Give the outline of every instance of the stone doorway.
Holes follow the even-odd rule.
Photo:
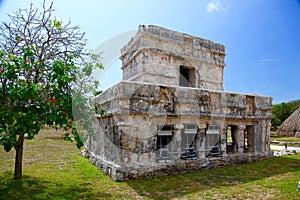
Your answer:
[[[253,133],[253,126],[246,126],[246,128],[244,134],[244,151],[245,153],[254,152],[254,143],[253,138],[254,140]]]
[[[237,151],[238,146],[237,145],[237,132],[238,130],[236,125],[229,125],[227,130],[227,134],[226,145],[227,143],[226,153],[236,153]]]

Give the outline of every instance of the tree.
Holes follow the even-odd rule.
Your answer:
[[[296,101],[285,102],[278,104],[274,104],[273,106],[272,115],[273,113],[272,126],[276,128],[277,127],[281,125],[296,109],[299,104],[300,104],[300,100],[294,100]]]
[[[53,2],[47,8],[44,1],[41,12],[31,4],[29,9],[21,9],[9,16],[10,22],[4,23],[0,25],[0,100],[1,104],[0,109],[0,143],[8,153],[13,147],[16,152],[14,178],[19,180],[22,176],[22,164],[24,137],[32,138],[46,125],[66,130],[65,139],[71,140],[71,136],[76,140],[78,149],[83,145],[81,134],[74,125],[74,106],[77,111],[86,107],[90,107],[89,97],[82,94],[90,94],[96,90],[96,86],[98,82],[93,80],[91,76],[93,70],[97,67],[103,67],[97,61],[98,56],[92,55],[86,49],[86,39],[78,26],[71,26],[70,22],[65,24],[53,17]],[[82,115],[81,126],[85,126],[88,121],[89,112]],[[90,58],[88,62],[86,61],[88,56]]]

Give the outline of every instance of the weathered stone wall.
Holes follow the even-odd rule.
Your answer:
[[[107,111],[106,115],[113,115],[120,114],[124,115],[129,114],[173,115],[178,116],[209,116],[226,118],[245,119],[269,119],[273,116],[271,112],[272,106],[272,98],[254,95],[248,95],[218,91],[214,91],[202,89],[183,87],[177,87],[165,85],[153,84],[129,81],[123,81],[105,91],[99,96],[94,99],[103,108]],[[250,96],[255,101],[246,101]],[[251,106],[252,111],[248,111]]]
[[[223,91],[223,77],[225,50],[225,46],[207,40],[159,27],[153,26],[140,26],[137,34],[121,51],[121,59],[123,63],[123,80],[98,96],[94,100],[100,107],[106,111],[105,115],[98,116],[94,124],[95,134],[89,136],[84,153],[96,166],[117,181],[123,181],[133,178],[154,177],[200,170],[229,165],[245,163],[268,158],[272,156],[270,149],[270,130],[272,115],[272,98],[254,95],[237,94]]]
[[[179,69],[181,65],[195,70],[195,83],[194,87],[206,89],[223,90],[223,77],[225,50],[224,45],[219,44],[200,38],[155,26],[141,26],[137,34],[121,51],[121,59],[123,63],[123,80],[128,80],[144,82],[165,84],[179,86],[179,82],[180,74]]]
[[[260,153],[244,154],[239,154],[223,155],[220,157],[213,157],[203,158],[196,160],[179,160],[176,162],[169,162],[157,164],[148,165],[140,164],[141,165],[120,166],[114,165],[106,161],[101,159],[96,155],[85,150],[83,153],[83,155],[90,159],[91,162],[99,169],[109,176],[115,181],[124,181],[132,179],[145,178],[150,178],[170,175],[179,174],[198,171],[211,169],[213,168],[229,166],[239,164],[243,164],[266,159],[273,157],[273,153],[271,152]]]
[[[271,104],[272,98],[253,95],[245,95],[220,91],[213,91],[194,88],[179,87],[128,81],[122,81],[104,92],[94,100],[108,112],[103,116],[98,118],[98,131],[86,149],[94,163],[101,169],[115,180],[126,180],[130,178],[148,177],[178,173],[182,168],[184,172],[246,162],[270,157],[269,141],[271,113]],[[179,158],[182,154],[181,147],[183,124],[198,124],[197,146],[199,150],[196,161],[183,161]],[[220,137],[220,146],[222,150],[222,158],[218,158],[217,161],[205,157],[210,150],[205,148],[205,141],[207,124],[217,124],[221,126]],[[174,125],[174,134],[172,140],[168,159],[158,159],[156,154],[157,150],[157,137],[158,127],[163,125]],[[236,150],[232,153],[239,153],[238,157],[227,153],[227,144],[226,137],[228,125],[237,127],[236,136]],[[245,153],[244,140],[244,133],[247,127],[252,127],[248,132],[248,149]],[[171,166],[168,171],[166,166]]]

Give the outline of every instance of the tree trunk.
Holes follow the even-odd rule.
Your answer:
[[[22,164],[23,152],[24,136],[25,135],[21,134],[18,139],[17,144],[14,146],[16,151],[15,164],[14,179],[21,179],[22,177]]]

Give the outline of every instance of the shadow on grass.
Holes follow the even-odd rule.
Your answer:
[[[11,172],[5,172],[1,177],[0,184],[0,200],[22,199],[31,199],[29,200],[36,199],[111,199],[111,194],[107,193],[95,193],[97,194],[91,192],[91,184],[87,183],[83,183],[75,185],[76,184],[71,183],[67,185],[59,182],[49,181],[28,176],[23,176],[21,180],[16,180],[12,179],[13,175]]]
[[[130,180],[126,183],[137,192],[142,197],[153,199],[168,199],[179,198],[185,196],[191,196],[195,193],[203,193],[213,188],[216,189],[221,188],[221,190],[237,185],[250,184],[244,187],[246,191],[249,185],[253,184],[254,192],[256,187],[257,181],[271,181],[267,184],[275,184],[276,187],[280,189],[280,182],[276,180],[274,181],[266,179],[275,176],[280,176],[284,177],[286,173],[300,171],[300,154],[297,155],[293,156],[279,157],[253,163],[228,167],[213,169],[205,171],[162,177],[147,179]],[[295,177],[296,179],[300,177]]]
[[[25,196],[32,199],[36,196],[40,196],[40,194],[44,193],[43,189],[47,189],[44,186],[45,182],[42,183],[39,181],[32,179],[28,176],[23,176],[23,178],[19,180],[16,180],[12,179],[13,175],[13,173],[9,172],[4,172],[3,176],[1,181],[2,183],[0,187],[0,200],[9,199],[21,199]]]

